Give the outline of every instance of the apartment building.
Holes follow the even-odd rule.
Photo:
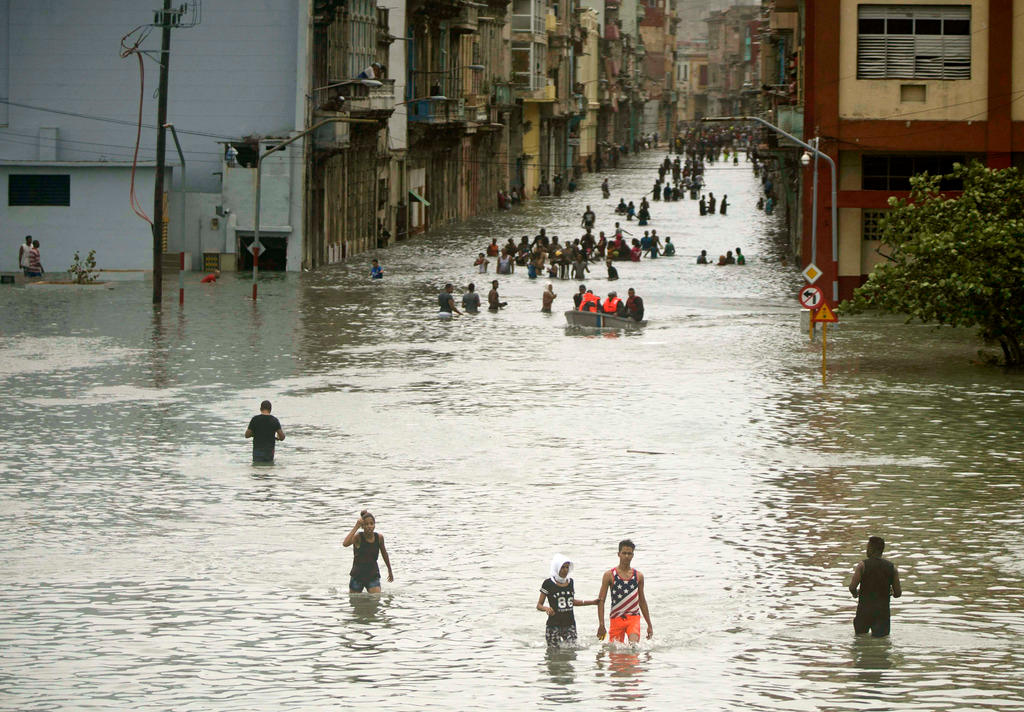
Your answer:
[[[910,175],[924,171],[934,174],[948,171],[954,162],[977,159],[994,168],[1024,164],[1024,103],[1014,100],[1024,92],[1024,0],[905,0],[897,3],[872,0],[842,0],[838,2],[807,2],[804,10],[806,22],[804,137],[821,139],[821,149],[838,163],[838,245],[832,249],[829,172],[823,164],[819,169],[817,243],[818,266],[824,271],[823,282],[834,290],[828,297],[847,299],[881,259],[878,226],[892,196],[908,196]],[[804,189],[802,254],[805,264],[811,256],[811,191]],[[947,181],[943,188],[955,192],[959,186]],[[804,170],[804,184],[809,186],[810,168]]]
[[[759,24],[761,8],[755,5],[735,5],[720,11],[711,13],[706,20],[708,31],[708,64],[709,70],[707,94],[708,110],[711,115],[745,115],[758,105],[759,88],[753,83],[760,78],[759,63]]]

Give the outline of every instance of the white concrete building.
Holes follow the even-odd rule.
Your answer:
[[[129,197],[140,97],[143,127],[135,179],[135,192],[146,213],[153,214],[157,103],[154,95],[159,76],[160,29],[155,28],[142,43],[145,86],[140,88],[139,62],[134,56],[120,58],[121,38],[135,27],[152,23],[161,0],[0,0],[0,197],[0,224],[11,249],[0,251],[0,271],[17,271],[15,246],[29,233],[41,241],[45,267],[52,271],[66,270],[75,251],[95,250],[101,268],[150,270],[152,240],[149,225],[132,213]],[[202,252],[221,253],[230,260],[253,217],[242,214],[246,200],[231,209],[223,180],[230,171],[253,170],[224,166],[224,144],[248,137],[286,137],[307,126],[311,0],[221,0],[203,3],[198,25],[172,30],[168,121],[176,126],[185,157],[188,199],[182,220],[180,160],[168,133],[168,248],[192,254],[193,268],[200,269]],[[288,271],[301,268],[304,170],[302,142],[297,142],[286,151],[287,165],[277,167],[264,183],[263,209],[275,211],[267,227],[286,247]]]

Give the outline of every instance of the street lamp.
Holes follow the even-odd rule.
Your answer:
[[[800,160],[801,164],[805,167],[809,165],[811,161],[811,154],[806,151],[801,154]]]
[[[282,150],[288,145],[329,123],[359,123],[378,124],[376,119],[361,119],[345,117],[331,117],[323,120],[295,135],[277,144],[258,156],[256,170],[254,212],[254,238],[250,247],[253,252],[253,272],[252,295],[253,302],[257,299],[258,258],[262,247],[260,238],[261,175],[263,160],[272,153]]]
[[[799,161],[806,166],[813,159],[820,158],[825,160],[829,163],[831,174],[831,218],[833,275],[832,292],[832,298],[834,302],[838,302],[838,243],[837,220],[837,168],[833,159],[813,145],[807,143],[762,118],[754,116],[738,116],[734,117],[705,117],[701,121],[716,122],[729,122],[752,121],[760,124],[791,140],[806,150]],[[816,258],[816,230],[817,222],[816,218],[817,202],[815,193],[812,199],[812,263]],[[819,141],[815,137],[815,145]]]

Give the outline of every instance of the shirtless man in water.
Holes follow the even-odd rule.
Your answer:
[[[631,567],[635,546],[631,540],[625,539],[619,543],[618,553],[619,561],[617,567],[608,571],[603,575],[598,600],[599,625],[597,635],[599,639],[604,639],[606,632],[604,621],[604,609],[607,592],[611,588],[610,637],[612,641],[623,642],[627,637],[631,644],[639,643],[641,630],[640,617],[642,615],[647,625],[647,639],[653,638],[653,628],[644,591],[644,577],[642,573]]]

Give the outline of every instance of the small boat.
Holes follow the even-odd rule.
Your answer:
[[[564,312],[565,317],[569,326],[587,328],[635,330],[646,325],[647,321],[637,321],[628,317],[624,317],[598,312],[572,310]]]

